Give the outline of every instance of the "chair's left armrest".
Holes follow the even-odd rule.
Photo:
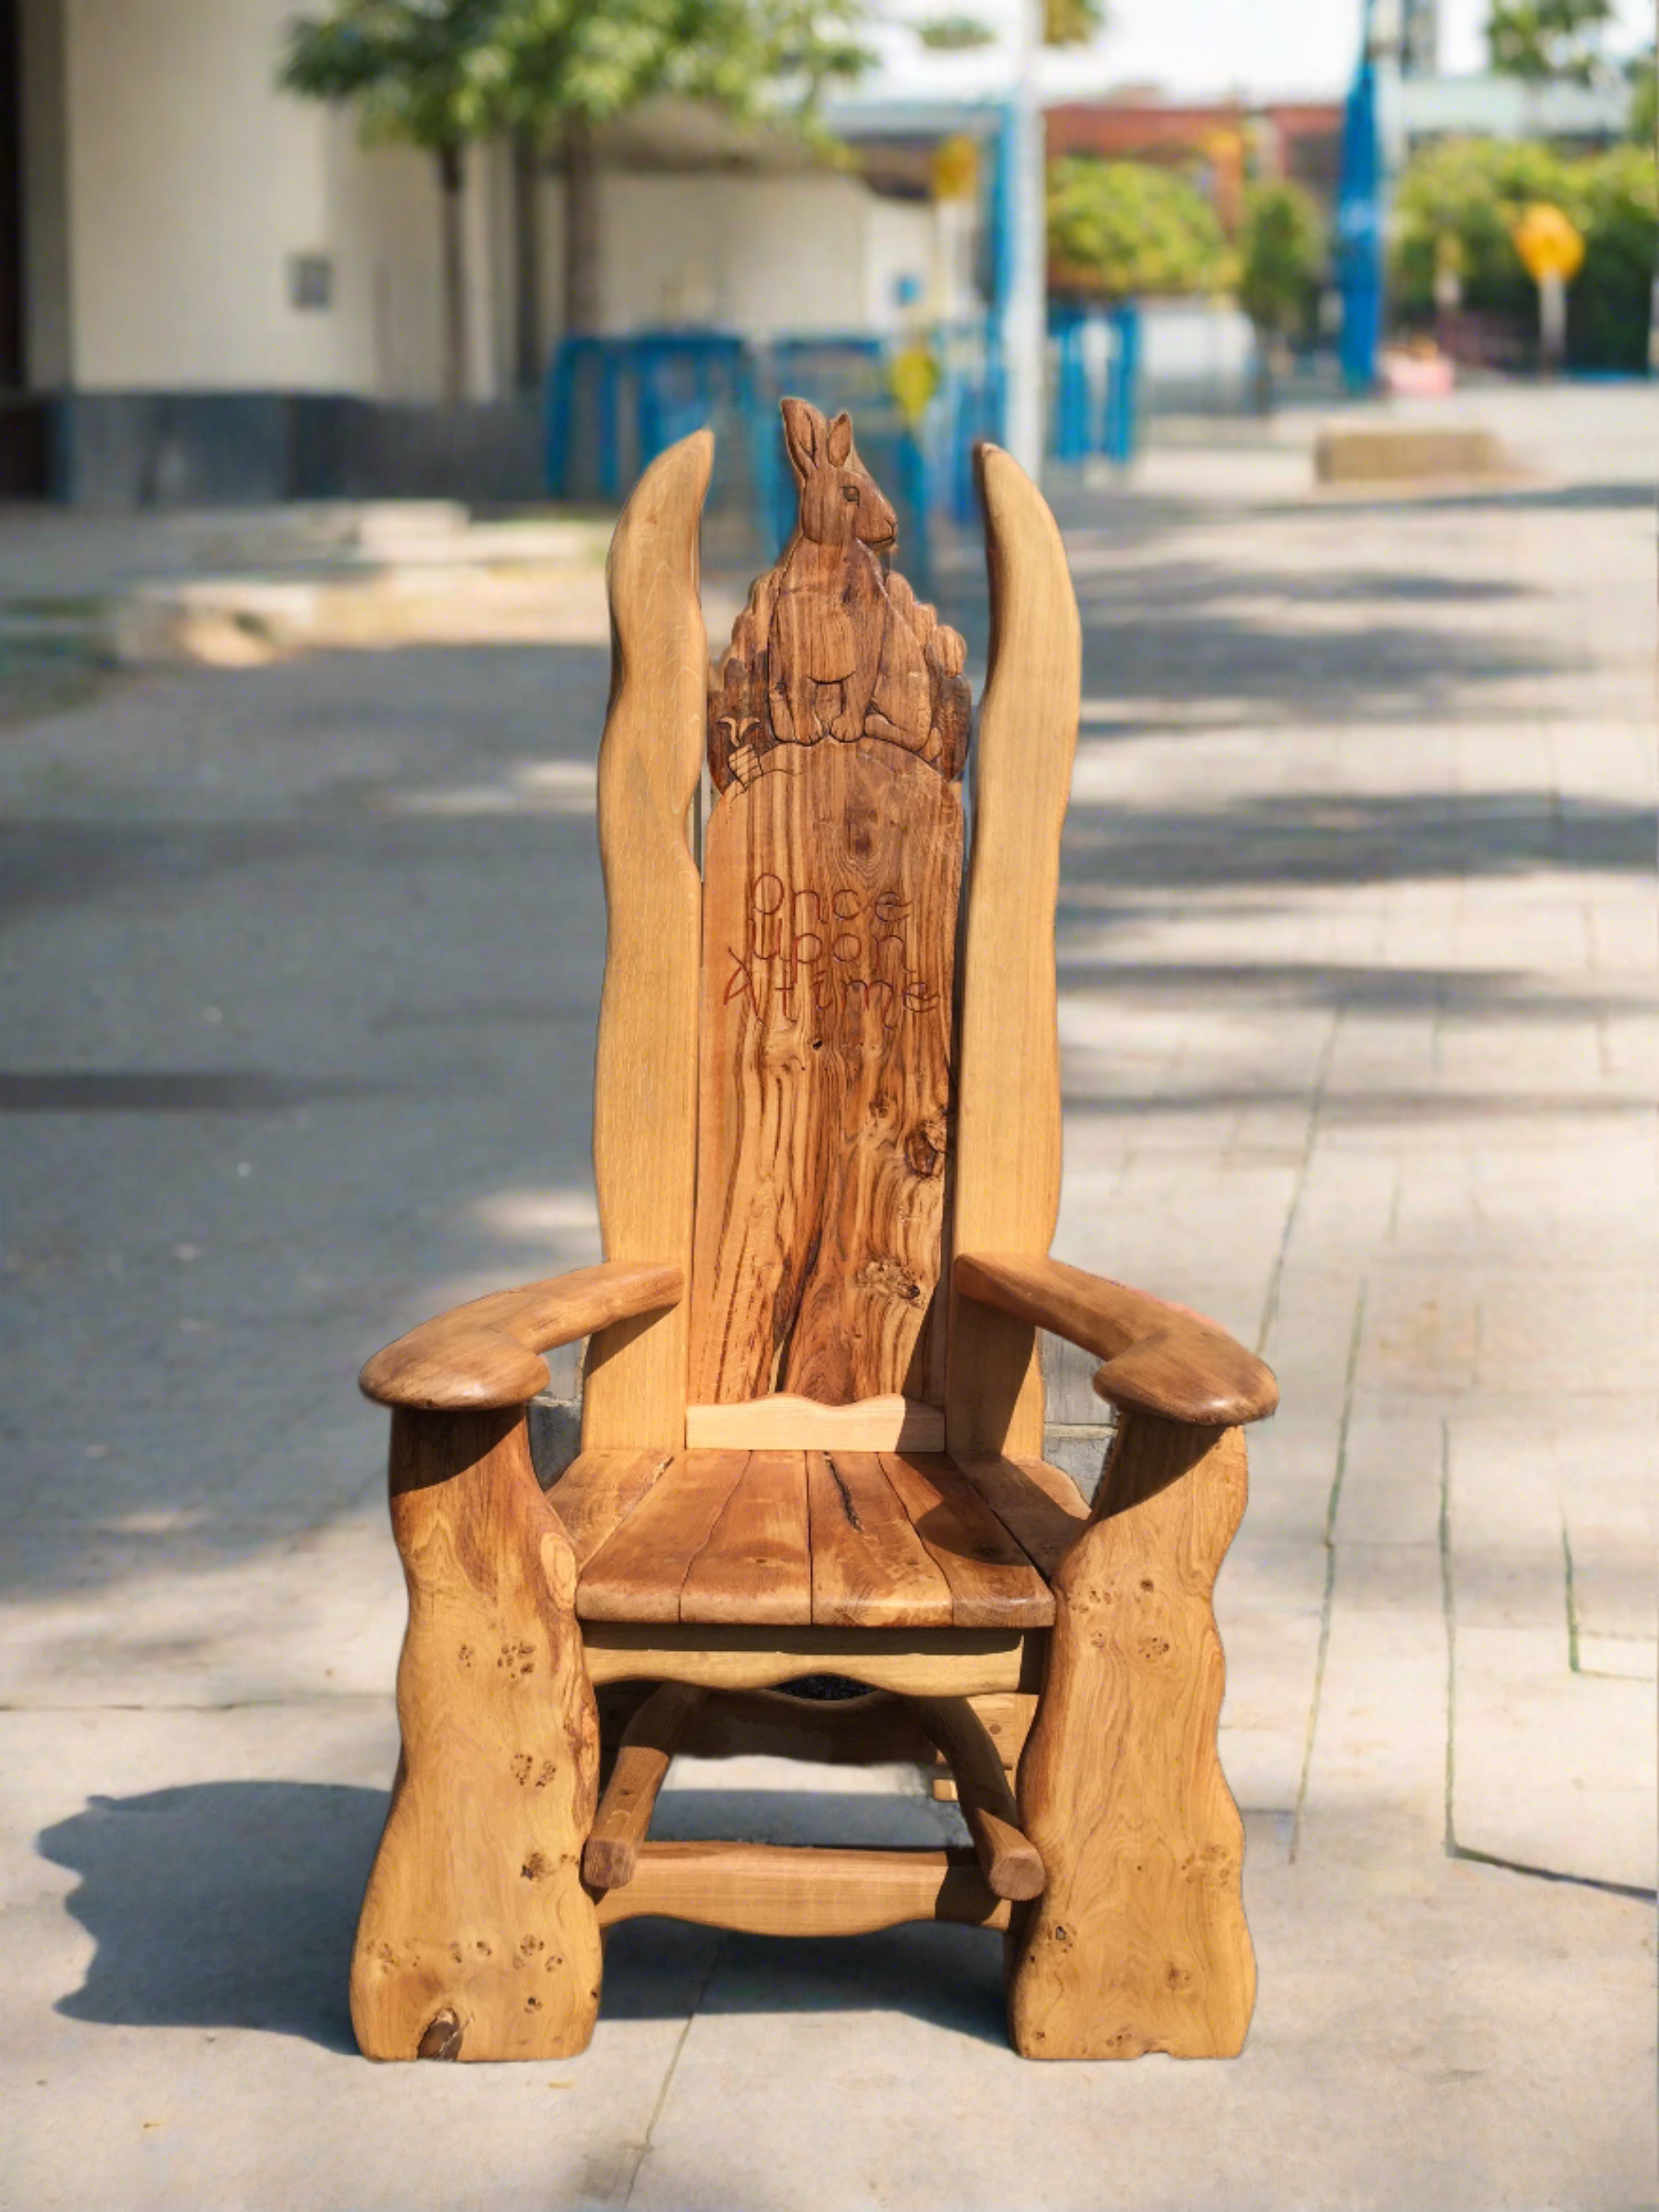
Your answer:
[[[425,1322],[377,1353],[365,1365],[358,1380],[365,1395],[383,1405],[433,1411],[483,1411],[521,1405],[546,1388],[550,1377],[541,1352],[575,1340],[608,1324],[677,1304],[684,1291],[684,1271],[672,1264],[618,1261],[602,1264],[477,1299]]]
[[[1278,1386],[1269,1368],[1204,1316],[1054,1260],[978,1254],[957,1257],[953,1280],[959,1293],[1062,1337],[1104,1360],[1092,1380],[1097,1394],[1113,1403],[1198,1426],[1231,1426],[1261,1419],[1275,1411]]]

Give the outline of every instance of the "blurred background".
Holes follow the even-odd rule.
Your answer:
[[[1659,1060],[1653,714],[1656,213],[1652,15],[1638,0],[0,0],[0,1893],[9,1967],[0,2057],[8,2204],[836,2209],[1600,2208],[1651,2202]],[[1261,2007],[1236,2067],[1020,2068],[1004,2046],[998,1947],[945,1926],[790,1947],[643,1921],[614,1931],[595,2045],[565,2068],[367,2068],[350,2056],[344,1960],[398,1748],[392,1694],[406,1597],[385,1518],[385,1417],[354,1386],[373,1349],[449,1304],[599,1256],[590,1163],[592,1052],[605,942],[593,775],[611,672],[604,558],[617,507],[650,455],[705,422],[717,432],[702,588],[714,647],[791,519],[775,400],[791,391],[854,412],[861,453],[902,512],[898,565],[964,634],[978,696],[989,628],[969,449],[989,434],[1040,475],[1065,537],[1083,625],[1081,720],[1055,926],[1066,1164],[1056,1255],[1210,1312],[1277,1370],[1283,1410],[1251,1435],[1251,1504],[1216,1592],[1229,1672],[1221,1754],[1244,1817]],[[871,1782],[747,1763],[671,1777],[657,1833],[925,1842],[954,1832],[914,1767]],[[1091,1486],[1108,1438],[1086,1362],[1048,1342],[1047,1454]],[[532,1420],[544,1480],[570,1456],[581,1377],[570,1346]]]
[[[1232,416],[1392,387],[1435,388],[1459,373],[1639,374],[1649,364],[1656,249],[1652,24],[1640,0],[1267,0],[1247,9],[1193,0],[726,0],[362,3],[297,12],[291,0],[0,0],[0,496],[102,507],[423,496],[497,503],[617,497],[653,453],[704,420],[727,432],[715,502],[769,533],[787,510],[773,419],[780,388],[854,400],[915,519],[967,511],[966,446],[988,434],[1032,461],[1127,463],[1164,416]],[[1516,234],[1534,205],[1558,210],[1578,244],[1556,322]]]

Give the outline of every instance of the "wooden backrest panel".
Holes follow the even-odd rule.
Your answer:
[[[1060,532],[1039,491],[1007,453],[987,445],[979,451],[993,614],[990,660],[976,750],[973,847],[963,950],[953,1244],[957,1252],[1046,1255],[1056,1222],[1061,1171],[1061,1116],[1057,1045],[1054,929],[1060,844],[1078,732],[1081,628]],[[948,1448],[969,1455],[1041,1456],[1044,1413],[1034,1331],[1029,1324],[965,1298],[956,1300],[950,1319]]]
[[[618,523],[607,568],[613,636],[611,697],[599,763],[599,823],[610,931],[596,1057],[593,1167],[607,1258],[690,1265],[696,1169],[696,1077],[702,890],[685,830],[700,772],[706,721],[707,647],[698,591],[698,528],[712,461],[713,438],[704,431],[670,448],[643,475]],[[678,1448],[684,1441],[689,1312],[684,1301],[677,1308],[597,1331],[590,1342],[584,1376],[583,1443],[586,1448]]]
[[[696,1231],[693,1261],[690,1395],[694,1404],[732,1403],[781,1390],[833,1405],[894,1393],[944,1402],[943,1267],[951,1116],[955,945],[963,841],[958,778],[969,725],[963,644],[876,557],[893,541],[894,513],[856,459],[849,421],[786,401],[786,433],[801,494],[799,522],[777,566],[755,585],[709,702],[709,755],[716,796],[705,835]]]

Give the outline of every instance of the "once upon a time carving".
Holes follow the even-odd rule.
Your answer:
[[[914,902],[890,888],[872,896],[854,885],[792,887],[773,871],[757,876],[749,886],[744,944],[726,948],[732,964],[723,988],[723,1003],[744,996],[757,1020],[772,1017],[791,1021],[838,1012],[860,1020],[871,1014],[890,1033],[906,1015],[931,1012],[941,999],[936,982],[913,966],[906,925]]]
[[[896,513],[858,459],[847,413],[829,421],[810,404],[792,398],[781,402],[787,447],[799,489],[798,522],[777,566],[757,580],[733,629],[731,647],[710,688],[709,756],[712,778],[720,791],[752,782],[776,747],[881,739],[927,762],[949,781],[961,772],[969,731],[970,697],[964,675],[965,643],[878,558],[896,543]]]

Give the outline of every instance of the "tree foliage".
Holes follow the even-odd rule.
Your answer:
[[[1100,35],[1108,24],[1107,0],[1043,0],[1043,33],[1045,45],[1060,47],[1088,45]]]
[[[1392,311],[1402,323],[1427,322],[1433,314],[1433,276],[1441,238],[1455,239],[1466,307],[1510,321],[1521,332],[1536,328],[1536,293],[1514,245],[1512,228],[1528,204],[1540,202],[1559,206],[1585,236],[1586,258],[1569,291],[1568,358],[1581,368],[1638,370],[1645,361],[1650,286],[1659,240],[1659,195],[1650,153],[1633,144],[1583,159],[1565,158],[1547,146],[1525,142],[1468,140],[1431,146],[1412,160],[1400,182],[1395,202],[1390,280]]]
[[[1048,216],[1051,282],[1058,290],[1112,297],[1201,293],[1220,288],[1231,274],[1227,242],[1214,210],[1191,182],[1173,169],[1070,155],[1053,162],[1048,172]]]
[[[1494,72],[1536,82],[1563,78],[1585,84],[1593,82],[1603,67],[1602,43],[1606,30],[1616,17],[1615,0],[1492,0],[1486,30],[1490,61]]]
[[[1284,337],[1307,328],[1312,320],[1327,261],[1326,228],[1320,210],[1310,193],[1290,179],[1271,179],[1251,184],[1246,190],[1238,241],[1239,267],[1237,287],[1240,303],[1258,331]]]

